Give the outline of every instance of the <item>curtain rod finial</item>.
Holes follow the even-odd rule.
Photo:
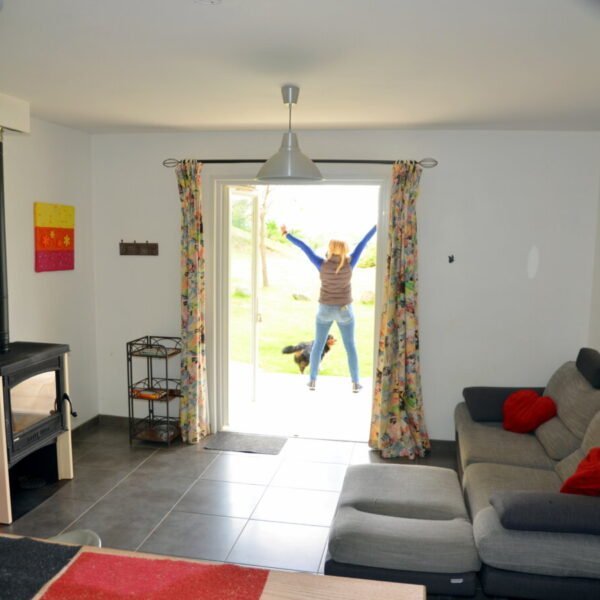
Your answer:
[[[432,168],[437,166],[439,162],[435,159],[430,157],[426,157],[417,162],[424,168]]]

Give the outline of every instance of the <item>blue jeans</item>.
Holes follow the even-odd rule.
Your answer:
[[[344,345],[347,354],[348,364],[352,382],[359,383],[359,375],[358,358],[354,338],[355,321],[352,306],[347,304],[343,306],[319,304],[316,320],[316,329],[315,340],[311,351],[310,360],[310,380],[316,380],[317,376],[322,352],[324,348],[330,328],[334,321],[338,324]]]

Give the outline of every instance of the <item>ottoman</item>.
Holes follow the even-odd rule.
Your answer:
[[[369,464],[348,467],[335,516],[331,528],[325,574],[421,584],[426,585],[429,594],[471,596],[475,594],[480,562],[473,538],[472,525],[467,514],[457,473],[450,469],[411,465],[390,465]]]

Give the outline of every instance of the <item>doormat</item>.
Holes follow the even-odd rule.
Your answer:
[[[100,553],[82,552],[62,575],[54,581],[42,596],[42,600],[122,600],[126,598],[142,598],[146,600],[162,600],[176,598],[180,600],[260,600],[269,572],[268,570],[243,567],[229,564],[213,565],[180,560],[135,557]]]
[[[214,450],[230,451],[241,452],[276,455],[280,452],[287,440],[286,437],[271,436],[229,432],[219,432],[206,438],[204,448]]]
[[[11,539],[2,537],[0,541],[0,597],[15,600],[29,600],[50,580],[63,569],[79,550],[80,546],[70,546],[41,542],[35,540],[24,538]]]

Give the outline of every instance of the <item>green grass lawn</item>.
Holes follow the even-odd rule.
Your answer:
[[[313,301],[300,301],[292,299],[288,291],[274,287],[261,290],[260,297],[260,311],[263,319],[258,328],[259,367],[267,372],[286,373],[299,373],[298,368],[291,355],[284,355],[281,351],[284,346],[312,340],[314,336],[314,326],[317,304]],[[232,297],[230,307],[230,347],[232,361],[249,362],[250,350],[250,300],[246,298]],[[355,317],[355,337],[362,376],[370,376],[372,371],[373,357],[373,327],[374,305],[355,302],[353,306]],[[338,341],[323,360],[320,373],[325,375],[348,376],[348,370],[346,356],[338,326],[334,324],[330,332]]]

